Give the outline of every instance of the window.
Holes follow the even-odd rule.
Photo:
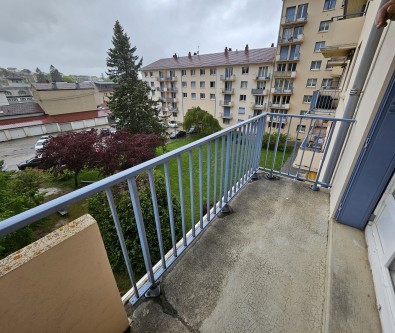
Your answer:
[[[150,82],[150,86],[153,87],[154,87],[154,82]]]
[[[210,100],[215,100],[215,94],[210,94]]]
[[[210,81],[210,88],[215,88],[215,81]]]
[[[187,93],[183,93],[183,98],[187,98],[188,97]]]
[[[328,89],[332,88],[333,84],[333,80],[330,78],[324,78],[322,81],[321,87],[324,88]]]
[[[195,69],[191,69],[190,72],[191,76],[195,76]]]
[[[196,99],[196,93],[192,93],[191,96],[192,99]]]
[[[238,100],[242,101],[246,101],[246,95],[240,95],[240,99]]]
[[[205,81],[200,81],[200,88],[205,88]]]
[[[248,74],[249,72],[249,68],[247,65],[246,67],[242,67],[242,74]]]
[[[187,87],[187,82],[185,81],[182,82],[182,86],[183,88]]]
[[[216,75],[216,68],[210,68],[210,75]]]
[[[230,119],[223,119],[223,124],[230,124]]]
[[[164,75],[162,71],[159,71],[159,76],[160,78],[164,78]]]
[[[19,90],[21,91],[18,91],[18,95],[21,96],[27,95],[29,94],[25,91],[23,90]],[[153,82],[151,82],[152,87],[153,86]]]
[[[312,95],[304,95],[303,98],[303,103],[310,103],[312,99]]]
[[[319,28],[319,32],[327,32],[329,30],[330,22],[332,21],[321,21],[320,24]]]
[[[314,52],[320,52],[321,48],[325,47],[325,41],[319,41],[321,42],[316,42],[315,45]]]
[[[200,93],[200,99],[205,99],[205,93]]]
[[[186,70],[182,70],[181,73],[182,76],[186,76]]]
[[[155,90],[152,90],[152,96],[155,96]]]
[[[319,61],[312,61],[311,64],[310,70],[320,70],[322,60],[321,62],[321,60]]]
[[[9,91],[5,91],[5,95],[7,96],[11,96],[13,94]]]
[[[248,82],[246,81],[241,81],[240,89],[241,88],[246,89],[248,84]]]
[[[308,79],[307,82],[306,87],[316,87],[317,83],[317,79],[313,78],[312,79]]]
[[[326,68],[324,69],[329,70],[330,70],[334,67],[331,65],[331,61],[329,59],[326,64]]]
[[[335,8],[336,6],[336,0],[325,0],[324,6],[324,10],[330,10]]]
[[[243,107],[239,107],[238,112],[238,114],[245,114],[245,108]]]
[[[153,77],[153,72],[150,72],[150,77]]]
[[[300,113],[300,115],[304,115],[308,113],[308,111],[306,110],[301,110]]]
[[[306,129],[306,125],[297,125],[297,132],[301,133],[305,133]]]
[[[196,81],[191,81],[191,88],[196,88]]]
[[[144,72],[145,77],[148,77],[148,72]]]
[[[200,69],[200,74],[201,76],[205,75],[205,69]]]

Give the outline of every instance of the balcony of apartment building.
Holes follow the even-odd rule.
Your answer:
[[[281,24],[283,27],[288,26],[299,25],[303,25],[307,23],[308,19],[308,13],[306,12],[301,15],[291,15],[283,16],[281,20]]]
[[[251,89],[251,93],[252,95],[261,96],[267,96],[268,94],[268,90],[266,89],[261,88],[257,88],[255,89]]]
[[[233,107],[234,105],[232,101],[228,101],[226,100],[224,101],[220,100],[219,104],[220,106],[229,107]]]
[[[279,54],[276,54],[276,61],[279,62],[295,62],[300,60],[300,53],[295,53],[297,54],[287,56],[283,56]]]
[[[279,102],[270,102],[269,105],[270,108],[273,109],[280,109],[289,110],[290,106],[290,104],[289,103]]]
[[[259,73],[255,75],[254,78],[257,81],[267,81],[271,79],[271,74],[269,73],[266,74],[264,73],[261,74]]]
[[[283,112],[276,112],[275,114],[271,113],[273,114],[267,116],[267,123],[280,123],[283,125],[287,124],[288,122],[288,118],[285,116],[282,115],[286,114],[285,115],[288,113],[285,111]]]
[[[234,93],[234,88],[222,88],[221,91],[222,94],[233,95]]]
[[[264,102],[253,102],[255,103],[251,103],[251,109],[256,110],[266,110],[268,105],[268,103]]]
[[[291,95],[293,94],[293,87],[275,87],[271,89],[272,94]]]
[[[171,86],[167,88],[167,91],[170,92],[178,92],[178,88],[174,86],[173,87]]]
[[[296,76],[296,70],[294,71],[274,71],[273,75],[275,79],[276,78],[295,78]]]
[[[130,324],[132,332],[279,332],[321,332],[323,328],[333,331],[378,332],[380,328],[371,276],[363,232],[329,221],[329,183],[320,182],[320,165],[315,179],[306,178],[299,167],[293,167],[298,142],[295,138],[303,139],[301,128],[296,132],[289,132],[285,143],[269,139],[278,130],[271,127],[265,145],[264,136],[268,117],[280,115],[264,113],[260,115],[75,191],[0,223],[0,237],[102,191],[114,224],[115,242],[119,242],[130,289],[120,298],[96,221],[90,216],[84,216],[57,230],[0,262],[0,290],[3,300],[0,304],[0,318],[4,332],[79,331],[124,332]],[[136,279],[134,262],[128,250],[134,240],[128,239],[120,223],[121,216],[113,194],[114,186],[122,183],[130,196],[133,216],[127,223],[135,225],[136,242],[145,274]],[[159,214],[159,204],[153,172],[155,168],[164,171],[167,199],[166,214]],[[148,195],[152,202],[150,218],[144,215],[136,179],[144,174],[147,179]],[[280,122],[294,120],[315,121],[313,116],[281,115]],[[164,225],[171,225],[169,235],[160,233]],[[148,224],[156,238],[148,242]],[[308,185],[320,186],[321,191],[312,191]],[[353,120],[327,120],[333,124]],[[165,237],[170,240],[169,247],[163,247]],[[186,207],[190,207],[195,214],[187,214]],[[327,139],[325,154],[332,143]],[[271,144],[271,154],[265,154]],[[180,199],[172,200],[173,195]]]
[[[340,95],[341,90],[339,88],[337,84],[333,86],[327,86],[313,92],[313,95],[311,100],[310,107],[308,112],[309,114],[334,116],[336,112],[337,107],[339,103]]]
[[[166,76],[165,78],[164,76],[164,81],[168,81],[175,82],[178,80],[177,76]]]
[[[177,98],[169,97],[162,97],[160,100],[163,102],[177,103],[178,101],[178,99]]]
[[[236,75],[232,74],[233,75],[220,75],[220,80],[223,81],[235,81],[236,79]]]
[[[321,53],[327,58],[345,58],[356,48],[365,20],[365,12],[358,12],[334,17],[332,18],[330,28],[326,35],[326,40],[325,47],[321,48]]]
[[[297,34],[299,35],[291,36],[283,36],[279,37],[278,41],[278,45],[286,45],[295,44],[299,44],[303,43],[304,39],[304,34]]]
[[[219,113],[220,117],[220,118],[225,119],[233,119],[233,114],[229,112],[221,112]]]

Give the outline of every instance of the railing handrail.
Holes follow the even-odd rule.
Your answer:
[[[159,156],[113,175],[82,188],[67,194],[9,218],[0,222],[0,237],[4,236],[47,216],[73,203],[78,202],[86,198],[113,186],[128,179],[136,176],[141,173],[160,165],[182,154],[190,151],[203,145],[208,142],[216,139],[236,129],[263,117],[267,114],[262,114],[229,127],[191,143]]]

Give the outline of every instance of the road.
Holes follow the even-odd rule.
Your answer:
[[[8,141],[6,142],[0,142],[0,160],[4,160],[8,166],[8,170],[17,170],[16,164],[31,158],[35,156],[35,151],[34,146],[40,136],[35,137],[31,137]]]

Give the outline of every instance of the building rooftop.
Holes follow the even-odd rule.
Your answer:
[[[148,70],[170,69],[210,67],[230,65],[257,64],[268,63],[274,61],[276,49],[275,47],[269,48],[250,49],[246,52],[245,50],[239,50],[208,54],[179,57],[175,58],[176,57],[161,59],[142,68],[143,71]]]
[[[94,86],[92,82],[82,82],[78,84],[74,83],[60,82],[54,82],[52,83],[36,83],[32,84],[33,88],[38,91],[60,90],[70,90],[89,89],[94,89]]]
[[[26,103],[20,103],[0,106],[0,119],[5,117],[12,116],[21,115],[40,114],[44,114],[44,110],[42,109],[38,103],[32,102],[28,102]]]

